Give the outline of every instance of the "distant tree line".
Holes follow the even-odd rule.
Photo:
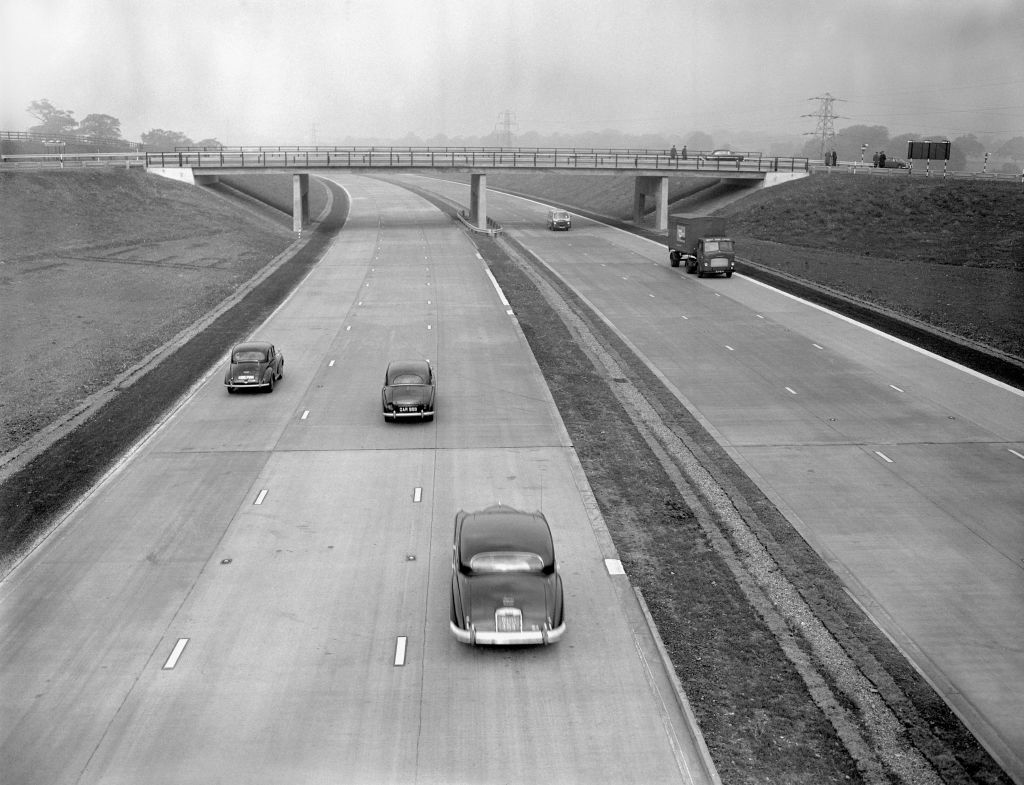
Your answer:
[[[947,136],[910,133],[891,135],[885,126],[853,125],[836,132],[833,147],[840,161],[859,161],[863,152],[866,162],[871,162],[873,154],[884,151],[889,159],[904,158],[909,140],[951,141],[949,168],[956,170],[966,170],[968,161],[977,162],[988,152],[1005,169],[1018,171],[1024,159],[1024,136],[1017,136],[990,150],[971,133],[949,140]],[[574,134],[541,134],[527,131],[515,137],[512,146],[525,147],[627,148],[636,149],[668,149],[673,146],[695,152],[727,147],[747,151],[741,146],[715,141],[712,136],[702,131],[695,131],[678,137],[666,134],[627,134],[610,129],[600,131]],[[49,134],[72,134],[97,138],[121,139],[120,120],[108,114],[89,114],[80,121],[75,120],[73,112],[55,107],[48,99],[30,102],[27,112],[39,121],[29,132]],[[349,137],[339,143],[347,145],[371,144],[409,146],[502,146],[502,139],[496,132],[488,135],[450,138],[442,134],[424,139],[411,134],[399,139],[359,138]],[[141,141],[149,151],[163,151],[186,146],[223,147],[218,140],[211,138],[194,141],[183,132],[161,129],[153,129],[140,135]],[[763,149],[766,155],[798,155],[814,159],[821,158],[821,139],[812,137],[797,151],[798,144],[783,143],[785,149]],[[751,133],[745,137],[757,139],[757,134]]]
[[[73,135],[90,137],[100,139],[122,139],[120,119],[107,114],[89,114],[80,121],[75,120],[73,111],[56,108],[49,99],[44,99],[30,102],[27,112],[39,122],[27,130],[32,133],[56,135]],[[141,135],[141,141],[147,148],[155,151],[170,150],[177,146],[197,146],[216,147],[223,146],[215,139],[205,139],[195,142],[182,132],[153,129]]]
[[[840,161],[860,161],[863,153],[866,162],[870,163],[874,154],[884,151],[890,160],[896,158],[905,158],[909,141],[951,141],[950,150],[949,168],[953,170],[966,170],[968,159],[975,162],[984,158],[987,151],[994,158],[1016,162],[1024,160],[1024,137],[1019,136],[1002,143],[993,150],[987,150],[984,144],[972,133],[952,139],[942,134],[930,135],[915,132],[891,135],[885,126],[853,125],[836,132],[834,148]],[[803,149],[803,155],[812,158],[820,158],[820,137],[808,140]],[[1013,168],[1015,164],[1005,164]]]

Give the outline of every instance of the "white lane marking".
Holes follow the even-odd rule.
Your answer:
[[[1014,455],[1019,458],[1024,459],[1024,454],[1021,453],[1013,449],[1009,448],[1008,447],[1008,451]]]
[[[350,324],[346,326],[346,331],[350,331],[352,329]]]
[[[717,292],[715,292],[715,296],[717,297],[721,297],[721,294]]]
[[[483,261],[483,258],[479,252],[476,252],[476,256],[479,260]]]
[[[893,463],[894,461],[886,455],[880,451],[875,450],[874,453],[888,463]]]
[[[784,388],[790,393],[794,395],[796,395],[797,394],[795,390],[787,386],[787,387]]]
[[[782,296],[824,313],[922,355],[951,367],[1020,397],[1024,397],[1024,391],[1003,382],[994,379],[927,350],[923,349],[903,340],[838,313],[825,307],[808,301],[751,278],[741,275],[742,280],[772,291]]]
[[[729,345],[725,345],[725,348],[730,351],[734,351],[734,348]]]
[[[331,360],[328,365],[328,367],[334,367],[335,363],[335,360]]]
[[[189,641],[189,638],[179,638],[168,658],[161,669],[168,670],[173,669],[176,665],[185,648]]]
[[[649,296],[651,298],[655,298],[655,295],[649,293],[648,297]]]
[[[681,318],[684,320],[688,320],[688,317],[684,315],[681,315]]]
[[[254,502],[254,505],[261,505],[263,502],[268,492],[268,489],[262,489],[259,493]]]
[[[764,316],[760,314],[756,314],[756,318],[762,319],[766,318]]]
[[[823,350],[823,347],[815,343],[812,343],[812,346],[820,350]]]
[[[621,562],[619,559],[605,559],[604,562],[609,575],[624,575],[625,572]]]
[[[895,385],[890,384],[889,386],[893,389],[897,391],[902,393],[905,392],[904,390],[899,387]]]
[[[431,330],[432,328],[432,326],[428,324],[427,327],[428,330]]]
[[[309,414],[309,410],[304,410],[302,414],[300,419],[302,420],[306,420],[307,419]]]
[[[419,503],[422,499],[422,487],[416,487],[414,490],[413,499],[414,503]]]
[[[407,641],[407,636],[399,636],[396,641],[396,645],[394,665],[397,666],[404,666],[406,657]]]
[[[507,300],[497,281],[496,280],[490,270],[485,268],[485,272],[490,280],[498,296],[501,303],[506,309],[506,313],[511,313],[510,303]]]

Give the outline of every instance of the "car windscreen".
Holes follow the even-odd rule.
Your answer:
[[[389,383],[393,385],[420,385],[428,383],[423,377],[416,373],[405,372],[394,375]]]
[[[475,573],[537,572],[542,572],[544,568],[544,560],[537,554],[526,552],[498,552],[492,551],[475,554],[470,560],[469,565],[470,570]]]
[[[714,252],[718,251],[725,252],[733,252],[733,242],[730,240],[708,240],[705,244],[705,252]]]
[[[236,351],[233,356],[232,361],[236,363],[249,362],[262,362],[266,361],[266,355],[263,351],[257,350]]]

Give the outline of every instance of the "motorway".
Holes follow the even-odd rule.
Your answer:
[[[345,229],[310,275],[253,337],[274,341],[286,355],[285,376],[273,393],[227,396],[217,367],[0,585],[0,778],[19,785],[63,783],[500,783],[529,778],[555,783],[715,783],[702,741],[661,660],[638,599],[618,569],[613,546],[528,344],[462,229],[423,200],[394,185],[345,175],[353,209]],[[565,586],[568,632],[557,646],[520,649],[472,648],[455,642],[447,626],[454,512],[498,503],[543,510],[551,523]],[[386,362],[399,357],[427,357],[440,375],[434,423],[385,423],[379,393]]]
[[[544,206],[492,192],[488,200],[490,214],[588,301],[638,352],[834,569],[855,599],[928,679],[1017,783],[1024,779],[1024,394],[740,275],[701,280],[669,267],[664,246],[576,217],[570,234],[546,231]],[[419,186],[464,202],[466,187],[410,177]]]

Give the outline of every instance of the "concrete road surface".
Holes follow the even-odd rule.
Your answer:
[[[669,266],[665,247],[575,216],[571,233],[546,231],[546,206],[492,192],[488,198],[488,213],[584,296],[638,351],[835,570],[861,605],[930,681],[1011,776],[1024,783],[1024,394],[744,277],[699,279]],[[465,201],[466,186],[417,177],[414,183]]]
[[[701,739],[674,691],[626,578],[614,572],[614,550],[529,347],[461,230],[424,201],[393,185],[347,176],[353,211],[343,233],[300,288],[253,337],[274,341],[285,353],[285,376],[272,394],[226,394],[218,367],[182,406],[65,520],[58,530],[0,584],[0,779],[20,785],[64,783],[503,783],[527,778],[556,783],[713,783]],[[547,648],[481,649],[458,644],[447,629],[452,526],[458,508],[475,509],[497,502],[545,511],[552,526],[566,591],[568,633],[559,644]],[[426,356],[439,371],[437,417],[433,423],[385,423],[380,412],[380,386],[388,359]]]

